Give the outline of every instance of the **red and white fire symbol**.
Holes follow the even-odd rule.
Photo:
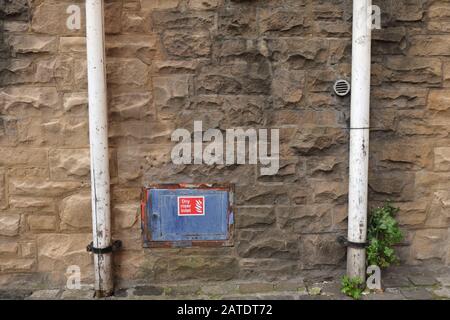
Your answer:
[[[205,215],[205,198],[202,196],[180,196],[182,197],[178,197],[178,215],[180,216],[199,215]]]
[[[201,200],[195,200],[195,211],[200,214],[204,213],[203,212],[203,201]]]

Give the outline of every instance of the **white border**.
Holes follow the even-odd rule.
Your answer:
[[[195,216],[205,216],[206,212],[206,205],[205,196],[177,196],[177,210],[178,216],[184,217],[186,216],[190,217]],[[202,198],[203,200],[203,214],[180,214],[180,206],[179,201],[180,203],[180,198]]]

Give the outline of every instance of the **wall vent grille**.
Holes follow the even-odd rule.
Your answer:
[[[347,96],[350,92],[351,87],[349,82],[346,80],[341,80],[343,79],[336,81],[334,85],[334,90],[337,95],[341,97]]]

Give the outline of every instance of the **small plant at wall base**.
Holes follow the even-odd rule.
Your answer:
[[[346,275],[342,277],[341,282],[341,292],[348,296],[353,298],[354,299],[358,300],[360,299],[365,288],[364,283],[362,279],[358,277],[354,278],[351,278]]]
[[[394,216],[398,213],[399,209],[392,206],[390,202],[387,202],[381,207],[373,209],[369,216],[368,227],[368,234],[367,261],[368,265],[376,265],[383,269],[399,262],[398,258],[394,250],[393,246],[397,244],[403,240],[403,235]]]
[[[403,235],[394,216],[399,212],[399,208],[394,207],[390,202],[386,202],[383,206],[372,210],[369,216],[368,225],[368,246],[366,250],[367,260],[367,265],[375,265],[381,268],[385,268],[391,265],[400,262],[393,247],[403,240]],[[360,278],[351,278],[344,276],[341,280],[341,292],[355,299],[359,300],[366,286]]]

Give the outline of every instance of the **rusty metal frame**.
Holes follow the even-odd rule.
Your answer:
[[[151,184],[142,188],[141,195],[141,203],[140,207],[141,213],[141,221],[143,244],[143,248],[181,248],[186,247],[190,248],[209,247],[229,247],[234,246],[234,233],[235,211],[234,200],[235,188],[234,184],[197,184],[182,183],[178,184]],[[180,241],[156,241],[152,240],[148,224],[147,201],[149,201],[149,189],[200,189],[225,191],[229,192],[229,202],[227,215],[228,227],[228,239],[224,240],[212,240],[208,241],[204,240]],[[233,220],[230,224],[230,216],[233,215]]]

